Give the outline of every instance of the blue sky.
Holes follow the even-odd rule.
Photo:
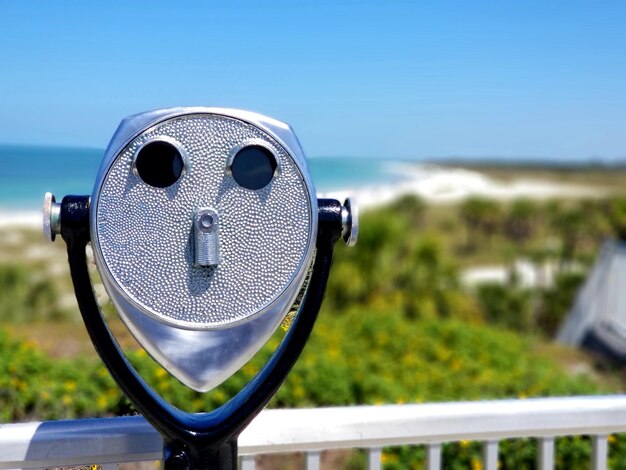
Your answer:
[[[247,108],[293,124],[308,155],[419,158],[462,156],[534,157],[549,160],[626,159],[626,2],[529,1],[521,2],[318,2],[60,2],[0,1],[0,142],[105,147],[122,117],[153,108],[183,105],[210,105]]]

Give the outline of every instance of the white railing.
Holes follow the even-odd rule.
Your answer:
[[[240,436],[239,445],[242,469],[253,469],[255,454],[305,451],[307,468],[311,470],[319,467],[320,452],[326,449],[365,448],[369,456],[368,469],[378,469],[381,465],[382,446],[424,443],[427,450],[427,469],[438,469],[442,467],[441,443],[463,440],[484,442],[483,467],[488,470],[497,469],[499,440],[521,437],[537,438],[539,451],[537,469],[549,469],[554,467],[556,436],[587,435],[593,438],[592,469],[605,469],[607,464],[608,436],[613,433],[626,432],[626,396],[557,398],[405,405],[365,406],[333,408],[264,410]],[[161,459],[162,443],[160,437],[143,418],[130,417],[0,425],[0,469],[100,464],[107,470],[117,468],[117,463]]]

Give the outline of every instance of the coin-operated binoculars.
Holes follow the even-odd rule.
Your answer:
[[[302,350],[318,314],[329,273],[334,243],[342,236],[348,245],[355,245],[358,231],[357,212],[350,200],[317,199],[303,152],[292,129],[283,123],[251,112],[213,108],[174,108],[138,114],[122,121],[105,154],[92,196],[65,196],[60,204],[48,193],[44,205],[44,232],[51,241],[60,233],[67,245],[70,270],[81,314],[95,348],[120,388],[164,438],[164,468],[234,469],[237,465],[237,436],[277,391]],[[163,367],[187,386],[202,393],[216,387],[239,369],[266,343],[300,296],[300,308],[284,340],[260,372],[230,401],[208,413],[192,414],[173,407],[151,389],[128,362],[106,324],[94,296],[87,267],[86,246],[90,242],[102,282],[123,321],[144,349]]]

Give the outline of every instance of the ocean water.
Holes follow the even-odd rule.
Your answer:
[[[69,194],[90,194],[104,151],[97,149],[32,146],[0,145],[0,210],[10,212],[37,210],[41,208],[44,193],[49,190],[59,197]]]
[[[45,191],[51,191],[59,198],[68,194],[90,194],[104,153],[104,149],[11,145],[0,145],[0,212],[24,212],[40,210]],[[385,159],[344,157],[315,157],[307,159],[317,192],[326,192],[382,185],[391,185],[408,177],[397,170],[397,162]]]

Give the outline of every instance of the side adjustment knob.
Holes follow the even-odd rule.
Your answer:
[[[357,244],[359,228],[358,217],[358,207],[352,198],[348,197],[345,201],[341,209],[342,225],[342,236],[347,246],[351,247]]]
[[[60,234],[61,230],[61,204],[56,202],[55,196],[51,193],[47,192],[44,197],[43,212],[43,233],[47,241],[52,242],[54,241],[57,234]]]

